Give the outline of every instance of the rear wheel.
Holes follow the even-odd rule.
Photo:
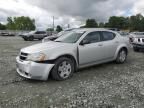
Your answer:
[[[64,57],[62,57],[58,59],[55,63],[55,65],[53,69],[51,74],[53,79],[58,80],[60,81],[65,80],[69,78],[73,75],[74,71],[74,64],[72,60],[68,58]]]
[[[125,62],[127,58],[127,51],[125,49],[121,49],[118,54],[116,59],[116,63],[117,63],[121,64]]]

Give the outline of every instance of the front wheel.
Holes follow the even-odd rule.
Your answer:
[[[51,73],[53,79],[58,80],[60,81],[65,80],[69,78],[73,75],[74,71],[74,64],[72,60],[68,58],[64,57],[62,57],[58,59],[55,63],[55,65]]]
[[[24,38],[24,41],[28,41],[28,39],[26,38]]]
[[[33,41],[34,39],[33,35],[32,37],[31,35],[29,38],[29,41]]]
[[[125,49],[121,49],[118,54],[116,59],[116,63],[117,63],[121,64],[125,62],[127,58],[127,51]]]

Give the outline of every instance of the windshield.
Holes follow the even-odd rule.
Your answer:
[[[66,33],[68,33],[66,31],[62,31],[58,33],[57,36],[59,37],[65,34]]]
[[[70,32],[62,35],[62,36],[55,40],[55,42],[59,42],[68,43],[76,43],[79,39],[85,32],[83,31],[72,31]]]

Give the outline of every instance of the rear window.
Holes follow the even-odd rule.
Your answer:
[[[113,40],[115,38],[116,34],[112,33],[113,32],[103,31],[102,34],[102,40],[104,41]]]

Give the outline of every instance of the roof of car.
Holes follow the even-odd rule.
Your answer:
[[[105,31],[116,32],[105,28],[79,28],[77,29],[73,29],[76,31],[89,31],[87,32],[96,31]]]

